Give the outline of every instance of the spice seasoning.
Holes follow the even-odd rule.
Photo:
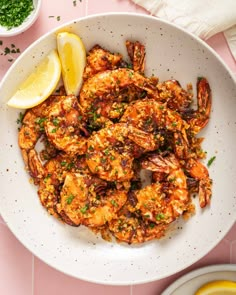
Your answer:
[[[0,3],[0,25],[5,27],[8,29],[10,29],[14,27],[17,27],[23,23],[25,19],[29,16],[34,7],[33,4],[33,0],[10,0],[12,1],[6,0],[1,0]]]

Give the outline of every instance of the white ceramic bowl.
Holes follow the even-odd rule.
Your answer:
[[[20,34],[21,33],[25,31],[32,26],[37,19],[39,15],[41,4],[41,0],[33,0],[33,2],[34,8],[30,14],[23,22],[20,26],[11,28],[12,29],[7,29],[7,28],[0,25],[0,37],[9,37]]]
[[[235,193],[236,181],[236,123],[235,119],[236,99],[236,86],[233,76],[214,51],[199,39],[171,24],[149,16],[130,14],[107,14],[87,17],[73,21],[43,36],[28,48],[17,60],[12,66],[4,78],[0,86],[0,124],[1,128],[0,145],[0,180],[1,184],[0,205],[0,211],[8,226],[19,240],[34,254],[48,264],[61,271],[74,277],[94,282],[117,285],[134,284],[148,282],[166,277],[186,268],[204,256],[221,240],[231,227],[236,219],[236,197]],[[30,184],[29,177],[25,171],[17,140],[17,120],[20,110],[8,108],[6,102],[26,75],[32,71],[37,62],[43,58],[52,49],[56,47],[56,32],[65,30],[79,34],[82,38],[87,50],[97,43],[111,51],[120,52],[127,58],[125,40],[138,40],[145,44],[147,53],[146,70],[147,75],[156,75],[162,80],[176,78],[184,87],[189,82],[195,85],[198,76],[206,76],[210,83],[213,95],[213,105],[210,123],[201,135],[206,137],[203,147],[208,153],[207,160],[213,156],[217,157],[209,170],[214,182],[213,187],[212,205],[201,211],[196,198],[196,214],[186,222],[175,224],[175,230],[171,232],[171,238],[167,238],[161,241],[153,241],[137,246],[131,246],[115,243],[109,243],[96,236],[84,227],[74,228],[59,222],[54,218],[48,215],[38,200],[36,187]]]

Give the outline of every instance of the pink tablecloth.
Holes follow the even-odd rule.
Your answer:
[[[177,278],[191,270],[206,265],[222,263],[236,263],[236,223],[223,240],[207,255],[199,261],[187,269],[183,271],[165,279],[146,284],[134,286],[115,287],[94,284],[75,279],[61,273],[53,269],[39,260],[26,249],[21,244],[12,234],[0,216],[0,294],[9,295],[48,295],[81,294],[114,295],[118,294],[129,295],[146,295],[159,294],[172,282]],[[22,35],[10,38],[0,38],[0,79],[2,78],[14,60],[37,38],[51,29],[72,19],[96,13],[109,12],[131,12],[148,13],[127,0],[79,0],[75,1],[69,0],[63,0],[51,1],[43,0],[41,12],[39,17],[34,26]],[[233,72],[236,73],[236,63],[230,53],[224,38],[223,34],[219,34],[207,41],[223,59]],[[7,47],[11,48],[13,43],[19,49],[21,53],[13,53],[5,55],[3,50]]]

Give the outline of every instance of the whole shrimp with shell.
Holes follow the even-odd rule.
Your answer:
[[[186,158],[188,155],[189,145],[187,136],[186,131],[189,127],[186,121],[182,119],[180,115],[176,112],[166,107],[166,105],[158,102],[154,99],[145,99],[141,100],[138,100],[131,103],[124,113],[120,121],[123,122],[150,133],[153,134],[158,142],[158,147],[159,147],[165,144],[167,137],[171,137],[170,143],[175,151],[176,155],[180,158]]]
[[[159,180],[137,191],[136,194],[137,202],[136,209],[141,210],[142,214],[149,220],[158,224],[168,224],[176,220],[188,207],[189,202],[191,201],[187,186],[187,179],[179,161],[174,154],[169,154],[165,156],[154,154],[146,157],[141,163],[142,168],[157,172],[162,176]]]
[[[129,182],[120,183],[116,184],[107,182],[91,174],[71,173],[67,173],[64,183],[60,192],[60,201],[57,205],[57,212],[65,217],[73,226],[85,225],[89,227],[100,227],[104,225],[115,217],[117,212],[125,203],[127,199],[127,194],[129,187]]]
[[[117,123],[100,130],[91,135],[88,139],[88,146],[86,154],[86,158],[87,164],[91,172],[102,179],[109,181],[123,181],[130,180],[133,176],[133,163],[134,159],[139,157],[143,152],[155,150],[157,146],[156,141],[153,134],[148,133],[123,123]]]

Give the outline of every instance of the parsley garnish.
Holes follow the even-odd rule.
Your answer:
[[[157,221],[159,221],[165,218],[165,215],[162,213],[158,213],[160,214],[157,214],[155,218],[156,218]]]
[[[29,15],[34,8],[33,4],[33,0],[10,1],[8,1],[10,0],[1,0],[0,3],[0,24],[8,29],[12,29],[11,28],[20,26]]]
[[[149,227],[153,229],[155,226],[155,224],[154,223],[150,223],[149,226]]]
[[[105,155],[108,155],[109,153],[109,149],[107,147],[104,151]]]
[[[66,202],[69,206],[70,205],[75,197],[73,194],[70,194],[66,200]]]
[[[111,200],[111,203],[114,207],[118,207],[118,205],[116,201],[115,200]]]
[[[44,131],[44,123],[46,120],[46,118],[41,118],[39,117],[35,119],[35,123],[37,123],[40,127],[41,132],[43,129]]]
[[[16,122],[18,123],[16,124],[22,124],[23,118],[24,116],[22,112],[19,113],[19,117],[18,117]]]
[[[56,133],[58,129],[59,128],[55,128],[51,130],[51,133]]]
[[[86,204],[85,206],[80,209],[80,212],[83,214],[85,214],[88,209],[88,205]]]
[[[58,118],[54,118],[52,121],[54,126],[58,126],[59,122]]]
[[[207,167],[210,167],[215,160],[216,158],[216,156],[212,156],[214,157],[211,157],[207,163]]]

